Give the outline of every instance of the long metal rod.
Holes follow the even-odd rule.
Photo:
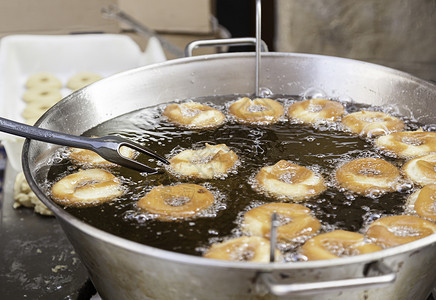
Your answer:
[[[277,214],[274,212],[271,217],[271,221],[270,238],[270,262],[275,262],[276,258],[275,256],[275,252],[277,244],[277,229],[279,225],[278,218]]]
[[[255,86],[256,90],[255,93],[257,97],[260,97],[260,84],[261,62],[261,0],[256,0],[256,73]]]

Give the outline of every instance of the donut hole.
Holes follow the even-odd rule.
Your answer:
[[[418,230],[417,229],[406,226],[392,226],[387,229],[396,236],[401,237],[417,237],[421,235],[421,232]]]
[[[323,110],[324,107],[321,105],[314,104],[310,104],[307,108],[307,111],[314,113],[317,113]]]
[[[288,224],[292,222],[293,222],[293,220],[290,216],[276,213],[277,219],[277,225],[279,226],[283,226]]]
[[[360,174],[366,176],[378,176],[382,174],[382,171],[374,168],[368,167],[364,167],[358,170],[359,175]]]
[[[236,261],[249,261],[253,260],[254,256],[255,256],[256,250],[254,246],[249,244],[242,244],[232,249],[230,257],[231,257],[231,260]]]
[[[360,254],[360,251],[356,249],[353,247],[347,247],[342,243],[338,241],[324,241],[322,244],[324,248],[325,249],[332,254],[339,257],[355,256]]]
[[[191,163],[196,164],[206,164],[212,161],[215,155],[211,155],[213,154],[209,155],[205,155],[205,156],[200,155],[193,157],[190,161]]]
[[[247,107],[247,111],[253,113],[261,112],[269,110],[269,108],[265,105],[251,105]]]
[[[281,181],[285,183],[291,184],[296,182],[298,178],[297,177],[297,172],[287,171],[279,175],[278,179]]]
[[[367,123],[381,123],[385,121],[383,118],[377,117],[363,117],[358,119],[360,120]]]
[[[417,138],[405,136],[405,137],[402,138],[401,141],[402,142],[408,145],[416,146],[420,146],[424,144],[425,142]]]
[[[189,117],[193,117],[197,115],[202,112],[200,109],[192,108],[188,107],[184,105],[181,105],[180,107],[180,111],[183,116]]]
[[[164,199],[164,203],[170,206],[177,207],[185,205],[192,200],[188,197],[182,196],[172,196]]]

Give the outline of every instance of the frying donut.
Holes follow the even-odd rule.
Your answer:
[[[74,91],[82,88],[103,78],[102,77],[102,76],[92,72],[79,72],[70,78],[67,83],[67,87],[72,90]]]
[[[27,80],[25,85],[27,89],[38,87],[54,88],[59,89],[62,87],[62,82],[55,76],[51,73],[47,72],[38,72],[33,74],[27,79]]]
[[[405,175],[405,176],[416,184],[423,186],[429,184],[436,183],[436,153],[433,153],[415,158],[409,161],[402,167],[402,171]]]
[[[50,87],[35,87],[26,90],[23,95],[23,100],[28,103],[37,103],[45,105],[49,105],[51,106],[55,104],[62,99],[62,95],[59,89],[54,88]]]
[[[54,201],[62,205],[69,206],[94,206],[111,200],[122,195],[124,193],[119,179],[109,172],[101,169],[89,169],[87,170],[82,170],[64,177],[53,185],[51,191]]]
[[[367,158],[359,158],[346,163],[336,171],[336,179],[340,186],[355,193],[366,196],[378,194],[379,195],[388,192],[395,191],[400,178],[400,171],[392,164],[384,160],[377,158],[369,157]]]
[[[406,215],[397,215],[395,216],[382,217],[370,224],[366,234],[369,238],[373,239],[376,244],[386,248],[396,246],[414,241],[430,235],[436,232],[436,224],[416,216]]]
[[[173,221],[179,219],[184,219],[191,218],[199,214],[199,213],[213,204],[215,199],[212,193],[207,189],[199,185],[193,184],[180,184],[172,186],[165,186],[161,185],[155,187],[137,202],[137,206],[146,211],[157,216],[157,219],[164,221]]]
[[[415,192],[409,197],[408,201],[408,205],[412,205],[414,210],[416,214],[423,218],[431,221],[436,223],[436,183],[434,184],[430,184],[425,186],[421,189]]]
[[[244,231],[251,235],[260,236],[270,239],[271,223],[271,218],[273,213],[276,213],[280,224],[277,228],[277,239],[281,241],[289,242],[298,238],[302,238],[310,236],[318,232],[321,226],[320,222],[310,214],[311,210],[302,205],[291,203],[268,203],[252,209],[245,213],[242,227]]]
[[[301,248],[301,254],[307,257],[308,260],[315,260],[332,259],[342,257],[353,256],[382,250],[381,246],[366,242],[364,235],[354,232],[340,230],[336,230],[327,233],[323,233],[309,239]]]
[[[392,132],[399,131],[404,128],[404,122],[401,120],[388,114],[382,112],[372,111],[361,111],[353,113],[347,115],[342,118],[342,124],[352,132],[360,135],[372,137],[373,136],[378,136],[388,134]]]
[[[241,261],[261,263],[270,263],[270,241],[261,237],[253,236],[249,237],[245,236],[227,240],[221,243],[213,244],[207,252],[203,256],[207,258],[234,261]],[[281,255],[279,251],[275,249],[275,255],[276,261],[281,260]]]
[[[428,154],[432,152],[436,152],[436,132],[425,132],[421,130],[416,131],[412,131],[396,132],[383,136],[376,138],[375,145],[380,149],[388,151],[402,158],[411,158]]]
[[[252,100],[247,97],[244,97],[232,103],[229,107],[229,113],[234,116],[237,122],[244,124],[257,124],[264,125],[276,123],[282,117],[284,113],[284,109],[282,105],[277,101],[271,99],[263,98],[259,98]]]
[[[108,161],[93,151],[84,149],[76,148],[69,148],[69,157],[75,164],[80,165],[84,167],[91,167],[96,168],[94,167],[105,168],[118,166],[116,164]],[[125,157],[133,159],[136,155],[135,151],[128,147],[120,147],[120,154]]]
[[[275,197],[291,199],[291,200],[298,201],[318,195],[326,190],[323,178],[319,175],[310,170],[305,167],[294,164],[284,160],[281,160],[275,164],[276,165],[263,167],[258,173],[255,178],[259,186],[261,191],[265,191]]]
[[[175,104],[171,104],[166,107],[163,113],[170,121],[184,127],[193,128],[197,129],[202,128],[216,127],[224,123],[226,119],[223,113],[218,110],[206,105],[194,102],[185,102],[187,103]]]
[[[204,148],[196,150],[190,150],[192,149],[185,150],[173,157],[169,160],[171,169],[179,175],[196,178],[209,179],[219,177],[227,174],[236,164],[238,160],[237,155],[224,144],[210,145],[206,143]]]
[[[291,118],[296,120],[305,124],[313,124],[317,122],[324,121],[335,121],[339,119],[345,112],[343,105],[339,102],[325,99],[310,99],[291,104],[288,109],[288,114]]]

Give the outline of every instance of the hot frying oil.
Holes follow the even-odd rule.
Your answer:
[[[191,180],[179,178],[167,172],[164,166],[146,156],[139,155],[138,159],[164,171],[160,175],[147,175],[121,167],[110,170],[122,180],[126,193],[117,200],[97,206],[80,208],[66,207],[67,211],[90,224],[113,234],[154,247],[187,254],[200,255],[211,243],[240,234],[240,228],[243,212],[260,204],[279,201],[254,191],[253,185],[253,177],[262,167],[274,164],[283,159],[308,168],[323,176],[329,188],[319,196],[300,202],[312,210],[314,214],[322,223],[324,230],[339,229],[362,232],[365,225],[381,215],[402,213],[405,200],[411,189],[406,184],[402,192],[389,193],[382,196],[372,197],[357,196],[339,188],[335,181],[334,172],[343,162],[362,157],[380,157],[400,167],[402,161],[385,156],[373,147],[372,140],[359,137],[342,130],[338,124],[311,126],[294,123],[284,119],[276,124],[264,126],[241,125],[234,122],[230,117],[224,125],[217,128],[202,130],[191,130],[178,127],[170,123],[161,116],[165,104],[130,113],[104,123],[83,134],[87,136],[119,135],[138,142],[168,158],[185,149],[204,147],[205,143],[214,144],[225,144],[237,153],[240,162],[236,169],[223,178],[208,180]],[[156,185],[168,185],[187,182],[195,183],[205,186],[215,195],[216,203],[197,218],[179,221],[159,221],[136,207],[136,202]],[[238,97],[234,95],[194,99],[226,112],[228,103]],[[49,179],[55,181],[65,174],[80,169],[65,160],[51,168]],[[293,101],[302,100],[297,97],[277,97],[285,106]],[[344,103],[347,111],[351,112],[361,109],[362,105]],[[416,124],[407,122],[408,129],[413,130],[417,128]]]

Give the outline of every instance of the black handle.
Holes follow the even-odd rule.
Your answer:
[[[60,145],[80,148],[92,150],[96,148],[98,142],[90,138],[80,136],[76,136],[62,133],[25,124],[17,122],[7,119],[0,117],[0,131],[10,134],[27,138],[45,142]]]

